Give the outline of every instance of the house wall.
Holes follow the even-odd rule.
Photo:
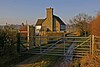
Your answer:
[[[36,33],[40,33],[39,32],[41,28],[41,26],[36,26],[35,29]]]
[[[57,21],[54,17],[54,27],[56,32],[60,32],[60,26],[59,21]]]

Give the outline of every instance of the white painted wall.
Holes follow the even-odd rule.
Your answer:
[[[35,30],[36,28],[36,33],[40,33],[39,32],[41,28],[41,26],[36,26]]]
[[[36,26],[36,29],[41,29],[41,26]]]

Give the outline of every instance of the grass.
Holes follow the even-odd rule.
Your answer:
[[[19,63],[32,56],[35,56],[31,54],[19,54],[21,55],[11,56],[4,56],[0,57],[0,67],[11,67],[16,64]]]
[[[88,55],[84,57],[80,60],[80,66],[83,67],[100,67],[100,56],[94,55]]]
[[[48,55],[44,55],[43,57],[34,63],[33,63],[32,67],[53,67],[57,61],[60,57],[61,56],[54,56]]]

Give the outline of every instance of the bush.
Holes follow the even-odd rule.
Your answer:
[[[0,47],[2,47],[1,50],[3,50],[3,52],[6,54],[8,53],[12,53],[12,51],[14,51],[13,48],[15,45],[17,40],[16,35],[17,35],[17,30],[9,26],[5,26],[4,28],[0,29]],[[8,52],[8,51],[11,51],[11,52]],[[14,52],[13,53],[14,53]]]

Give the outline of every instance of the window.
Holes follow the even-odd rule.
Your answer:
[[[66,27],[65,25],[60,25],[60,30],[63,31],[67,28]]]

